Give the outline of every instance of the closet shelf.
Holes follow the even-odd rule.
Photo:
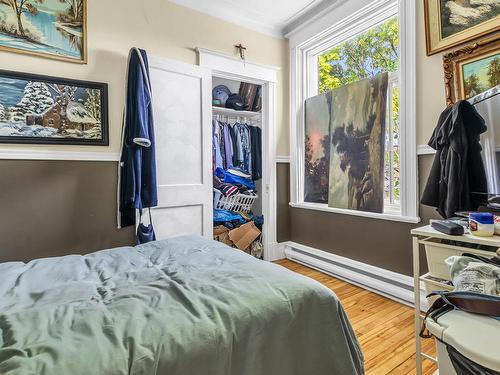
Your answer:
[[[233,117],[246,117],[248,118],[261,117],[261,112],[245,111],[239,111],[228,108],[213,106],[212,108],[213,114],[215,114]]]

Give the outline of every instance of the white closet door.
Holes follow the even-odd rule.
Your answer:
[[[213,201],[211,167],[211,72],[205,68],[152,56],[149,60],[153,100],[156,146],[157,175],[159,204],[152,212],[157,240],[183,234],[194,234],[212,237],[212,209]]]

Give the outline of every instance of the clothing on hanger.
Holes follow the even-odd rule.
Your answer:
[[[484,120],[470,103],[466,101],[460,101],[444,110],[439,119],[438,124],[429,142],[429,146],[436,150],[436,154],[421,201],[425,205],[436,207],[440,215],[445,218],[453,217],[457,211],[470,211],[477,210],[478,206],[485,203],[483,198],[487,195],[481,195],[476,193],[487,193],[487,183],[485,171],[481,155],[480,134],[485,132],[487,128]]]
[[[148,58],[146,51],[136,48],[132,48],[129,54],[128,62],[126,95],[121,144],[121,154],[119,168],[118,189],[118,228],[136,225],[136,211],[145,208],[154,207],[158,205],[156,173],[154,125]]]
[[[212,147],[213,155],[213,163],[214,169],[219,168],[225,169],[238,168],[252,175],[253,180],[257,180],[262,178],[262,133],[260,128],[244,123],[236,122],[232,124],[213,119],[212,137],[213,141]]]

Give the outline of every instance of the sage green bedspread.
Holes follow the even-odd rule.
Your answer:
[[[85,256],[69,256],[36,260],[27,263],[13,262],[0,264],[0,374],[5,375],[87,375],[129,374],[202,375],[313,375],[327,374],[346,375],[363,373],[362,355],[353,331],[337,298],[330,290],[316,282],[277,265],[261,261],[216,242],[193,236],[185,236],[139,246],[104,250]]]

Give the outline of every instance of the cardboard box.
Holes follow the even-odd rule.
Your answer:
[[[214,240],[221,242],[229,246],[235,246],[229,237],[229,229],[222,225],[213,228],[213,236]]]
[[[256,240],[260,236],[261,232],[255,225],[253,221],[247,223],[242,225],[238,228],[229,231],[229,238],[239,250],[247,251],[252,242]]]

